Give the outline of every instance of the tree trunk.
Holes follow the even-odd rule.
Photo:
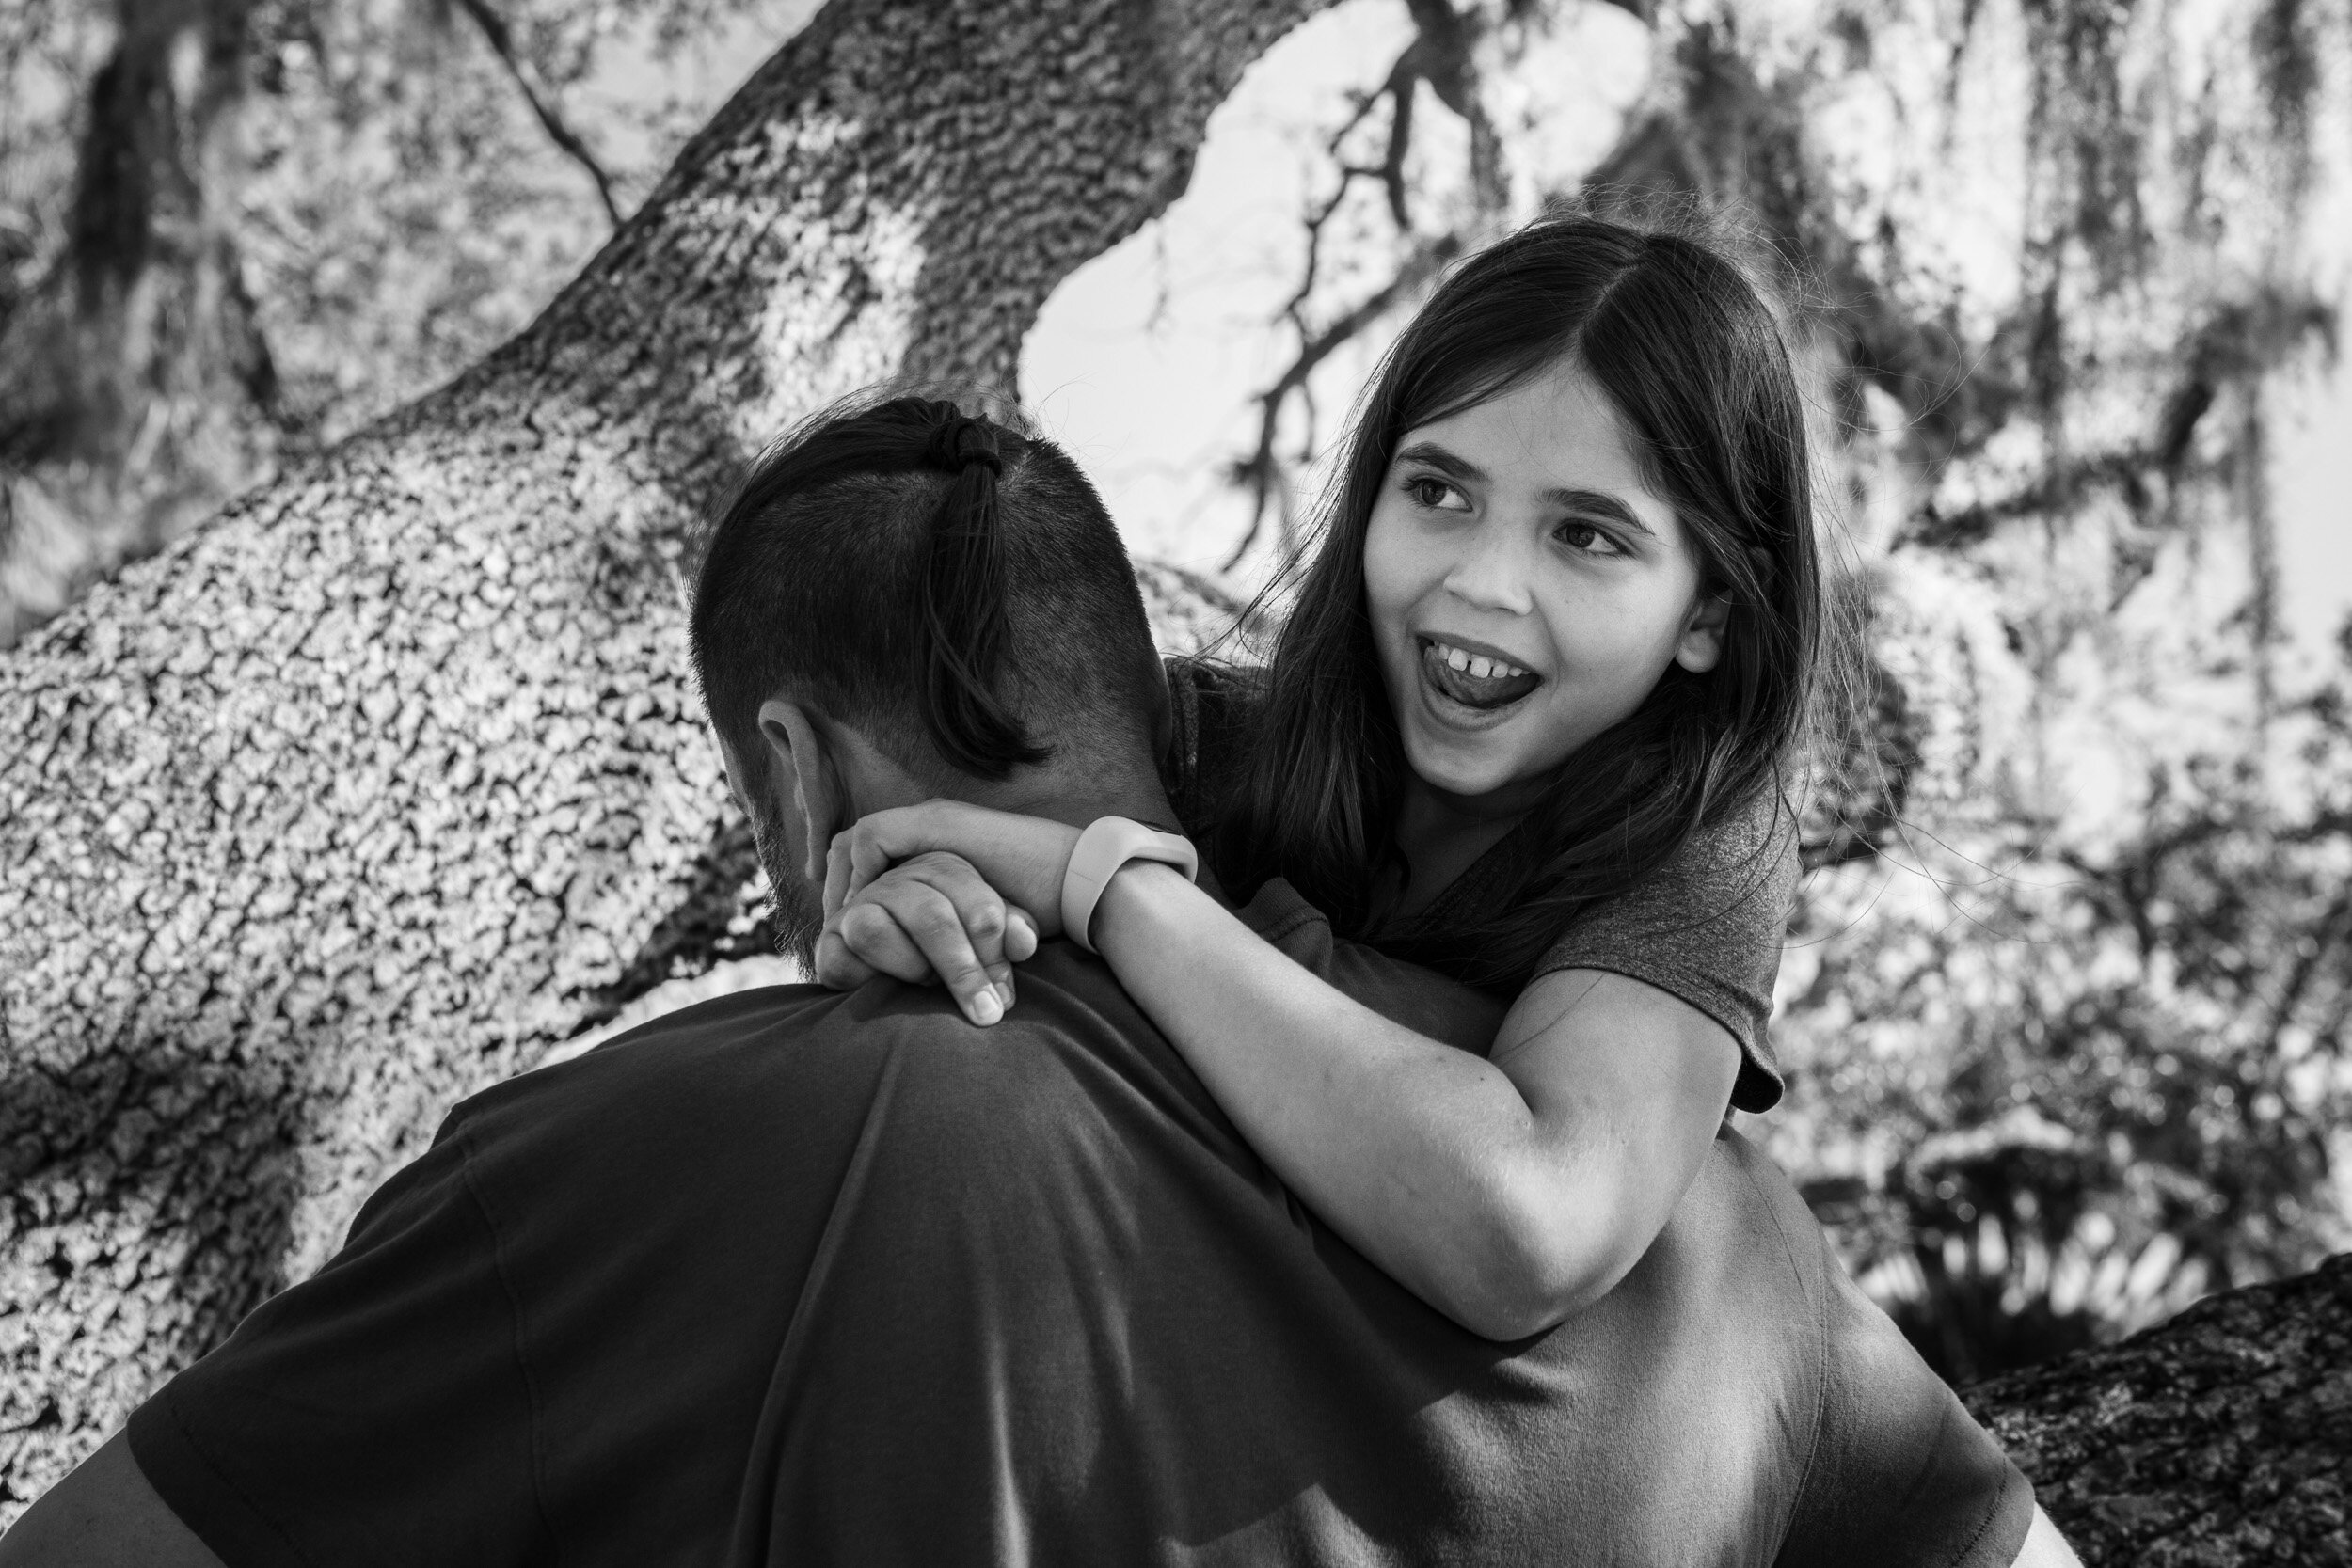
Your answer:
[[[453,1101],[522,1068],[654,979],[639,952],[742,866],[688,675],[682,615],[692,522],[749,454],[791,420],[873,379],[896,375],[1013,384],[1021,337],[1057,282],[1158,212],[1184,187],[1206,119],[1249,61],[1318,0],[834,0],[721,111],[635,217],[531,328],[479,366],[87,596],[0,665],[0,732],[20,737],[0,773],[0,1521],[11,1516],[263,1296],[324,1260],[363,1196],[417,1151]]]
[[[2352,1253],[2302,1276],[2207,1299],[2163,1325],[2121,1343],[1977,1385],[1963,1396],[2034,1481],[2039,1499],[2090,1568],[2230,1568],[2256,1564],[2342,1564],[2352,1560]]]
[[[273,361],[246,286],[232,224],[244,176],[236,124],[245,95],[250,0],[119,0],[115,48],[89,86],[65,246],[43,278],[20,300],[0,302],[0,650],[117,562],[147,555],[247,484],[276,454],[283,412]]]
[[[1019,341],[1055,283],[1157,212],[1183,187],[1206,119],[1251,57],[1322,0],[837,0],[722,110],[639,214],[531,329],[474,370],[89,595],[0,663],[0,733],[24,737],[0,762],[0,1522],[7,1520],[263,1295],[322,1261],[363,1195],[416,1152],[445,1108],[728,945],[751,869],[687,682],[681,608],[693,520],[750,452],[796,416],[889,374],[1013,383]],[[2316,1276],[2222,1297],[2153,1335],[1971,1391],[2091,1561],[2255,1560],[2267,1536],[2296,1561],[2341,1560],[2349,1274],[2341,1260]],[[1200,584],[1146,570],[1162,626],[1181,621]]]

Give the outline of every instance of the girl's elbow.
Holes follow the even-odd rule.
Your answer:
[[[1555,1309],[1550,1304],[1491,1292],[1481,1292],[1477,1300],[1465,1302],[1449,1313],[1461,1326],[1483,1338],[1499,1343],[1515,1343],[1546,1333],[1571,1315],[1571,1309]]]
[[[1486,1266],[1474,1271],[1475,1285],[1454,1316],[1465,1327],[1486,1338],[1504,1342],[1520,1340],[1547,1332],[1604,1296],[1628,1270],[1582,1236],[1562,1234],[1558,1226],[1534,1220],[1504,1225],[1495,1240]]]

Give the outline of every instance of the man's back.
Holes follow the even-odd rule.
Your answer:
[[[1057,944],[1023,971],[1020,1006],[993,1031],[969,1029],[938,995],[880,984],[847,996],[797,987],[724,998],[468,1101],[426,1157],[377,1196],[327,1271],[276,1301],[134,1418],[133,1446],[156,1490],[230,1561],[934,1562],[1827,1561],[2010,1561],[2030,1513],[2025,1483],[1838,1271],[1788,1182],[1728,1132],[1657,1245],[1612,1296],[1553,1333],[1516,1347],[1483,1341],[1433,1312],[1307,1215],[1235,1135],[1189,1070],[1097,962]],[[1439,1037],[1483,1049],[1500,1010],[1455,986],[1332,942],[1322,921],[1278,884],[1249,912],[1263,933],[1346,991]]]

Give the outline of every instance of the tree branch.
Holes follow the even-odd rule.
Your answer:
[[[1276,441],[1282,406],[1293,394],[1304,395],[1309,376],[1319,364],[1459,253],[1463,242],[1458,232],[1418,244],[1389,283],[1335,321],[1316,329],[1305,318],[1305,305],[1320,280],[1323,234],[1359,179],[1378,181],[1400,236],[1412,234],[1405,168],[1413,129],[1416,93],[1423,82],[1471,129],[1470,180],[1481,211],[1499,209],[1504,197],[1501,142],[1478,98],[1474,53],[1482,24],[1445,0],[1406,0],[1416,25],[1416,38],[1398,55],[1379,88],[1356,95],[1354,111],[1325,143],[1341,177],[1330,196],[1305,217],[1306,255],[1297,286],[1278,315],[1300,334],[1300,352],[1277,381],[1252,400],[1261,413],[1255,450],[1228,467],[1229,481],[1251,487],[1252,512],[1249,525],[1222,565],[1231,571],[1258,542],[1269,501],[1279,499],[1285,520],[1290,509]],[[1383,99],[1391,104],[1388,139],[1377,166],[1348,162],[1342,150],[1346,139]]]
[[[535,73],[521,57],[503,21],[485,0],[456,0],[463,10],[472,19],[524,96],[544,129],[558,148],[584,169],[595,183],[600,200],[612,224],[617,229],[623,221],[610,178],[584,142],[568,127],[554,105],[552,91],[535,81]]]
[[[1321,331],[1306,338],[1297,356],[1272,386],[1253,399],[1261,410],[1260,436],[1253,455],[1233,465],[1231,477],[1253,483],[1254,499],[1251,526],[1219,569],[1231,571],[1249,549],[1259,534],[1266,505],[1280,473],[1274,449],[1277,426],[1282,404],[1294,391],[1303,391],[1311,374],[1327,356],[1357,335],[1458,254],[1461,241],[1448,234],[1416,248],[1391,281]]]

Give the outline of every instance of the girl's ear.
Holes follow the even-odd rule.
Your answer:
[[[1727,596],[1704,594],[1697,598],[1676,648],[1673,661],[1692,673],[1703,673],[1714,668],[1722,657],[1724,635],[1731,606]]]

